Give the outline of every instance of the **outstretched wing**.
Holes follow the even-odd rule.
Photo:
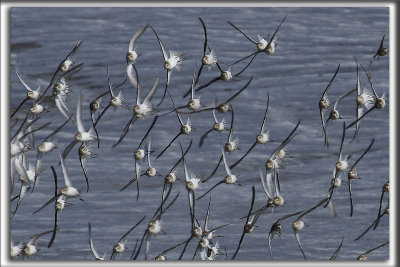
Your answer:
[[[230,21],[226,21],[237,30],[245,37],[251,42],[254,44],[257,44],[257,42],[255,41],[247,35],[236,26],[232,23]]]
[[[63,174],[65,183],[65,185],[70,186],[68,187],[72,186],[72,184],[70,180],[68,175],[68,171],[65,164],[64,158],[61,154],[60,152],[60,158],[62,169]]]
[[[147,23],[145,26],[140,29],[140,30],[135,33],[130,41],[128,49],[128,51],[130,51],[134,50],[135,46],[135,44],[137,40],[147,29],[149,25]]]
[[[155,34],[160,45],[163,56],[165,61],[169,59],[167,58],[169,58],[164,45],[160,39],[154,28],[150,25],[151,28]]]

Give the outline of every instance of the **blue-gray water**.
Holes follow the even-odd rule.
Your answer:
[[[187,60],[182,63],[180,71],[173,70],[169,90],[179,106],[188,102],[180,96],[190,87],[193,71],[200,67],[204,36],[198,17],[202,17],[208,29],[208,42],[226,69],[233,62],[255,50],[255,46],[225,21],[231,21],[254,39],[273,33],[286,13],[287,18],[277,35],[279,44],[274,55],[260,54],[246,71],[234,81],[226,82],[220,81],[201,91],[201,102],[208,105],[227,98],[243,86],[252,75],[253,80],[249,87],[232,102],[235,112],[234,136],[239,138],[239,150],[228,155],[228,163],[234,163],[253,144],[264,115],[267,92],[270,98],[267,127],[274,142],[258,146],[233,170],[242,186],[220,185],[213,190],[209,226],[214,227],[227,223],[231,224],[217,231],[222,237],[215,238],[231,258],[237,246],[245,220],[239,218],[247,213],[250,205],[252,184],[256,189],[255,209],[267,203],[259,175],[259,169],[301,117],[301,123],[296,136],[286,148],[293,158],[282,161],[285,168],[279,171],[281,191],[286,204],[262,215],[253,234],[246,235],[236,260],[270,260],[267,243],[267,235],[273,222],[284,215],[309,208],[326,196],[339,149],[343,120],[330,122],[327,129],[330,142],[329,149],[325,148],[318,106],[319,98],[340,63],[341,68],[328,93],[332,102],[340,95],[356,86],[356,67],[354,56],[366,67],[375,53],[389,24],[389,8],[166,8],[12,8],[10,12],[11,62],[32,88],[46,87],[58,65],[79,39],[85,41],[73,60],[84,63],[84,68],[68,81],[71,91],[66,105],[75,113],[78,93],[82,91],[84,123],[87,129],[90,124],[89,102],[107,89],[106,65],[110,70],[111,81],[115,86],[125,78],[125,56],[131,36],[147,23],[153,26],[168,49],[186,53]],[[98,252],[110,256],[114,243],[143,216],[147,215],[146,220],[128,236],[127,252],[117,256],[117,260],[129,260],[136,240],[141,237],[148,221],[160,203],[163,177],[140,177],[141,193],[137,202],[135,183],[123,192],[118,192],[134,175],[134,152],[152,119],[138,120],[118,148],[110,148],[116,142],[132,113],[124,109],[109,109],[97,127],[102,141],[100,149],[92,148],[99,157],[89,159],[86,165],[91,187],[88,194],[76,147],[67,158],[66,163],[73,186],[82,189],[83,202],[74,199],[59,216],[59,228],[54,244],[49,250],[46,246],[50,236],[43,236],[37,242],[41,249],[31,260],[93,260],[88,241],[88,221],[92,223],[94,244]],[[350,164],[364,151],[373,137],[376,143],[356,168],[362,179],[353,181],[354,216],[350,217],[349,196],[345,176],[342,186],[336,190],[332,200],[338,214],[335,218],[327,208],[319,208],[303,219],[309,226],[299,233],[306,254],[310,260],[328,260],[344,238],[337,260],[355,260],[359,254],[389,240],[389,217],[384,215],[378,229],[368,232],[360,241],[352,241],[376,219],[382,186],[389,178],[389,57],[385,56],[372,64],[372,80],[378,95],[386,94],[387,100],[385,109],[372,111],[362,122],[358,138],[349,145],[355,127],[348,130],[343,150],[344,155],[353,154]],[[53,228],[53,209],[52,204],[33,216],[33,212],[53,196],[54,184],[50,166],[54,165],[63,186],[62,170],[57,164],[59,151],[55,150],[43,156],[44,171],[33,193],[28,193],[10,224],[11,238],[15,243],[26,242],[34,234]],[[215,166],[229,132],[210,134],[202,148],[198,147],[200,136],[213,125],[212,112],[203,112],[189,116],[195,131],[178,139],[185,149],[192,139],[193,145],[186,158],[189,171],[200,177],[206,177]],[[163,216],[162,225],[166,233],[151,238],[150,260],[165,249],[190,237],[190,217],[182,164],[178,168],[179,180],[174,184],[170,199],[179,192],[179,198]],[[153,101],[158,103],[162,95],[166,77],[161,51],[154,33],[149,28],[138,41],[137,50],[141,55],[136,64],[142,86],[147,90],[152,87],[156,77],[160,77],[160,87]],[[159,119],[152,132],[153,164],[164,176],[181,155],[177,141],[159,160],[153,160],[180,129],[175,113]],[[291,227],[295,216],[283,221],[282,236],[273,238],[272,247],[275,260],[303,260]],[[50,112],[41,115],[40,123],[53,122],[50,126],[34,135],[38,143],[65,120],[52,101],[45,104]],[[11,70],[10,108],[14,109],[24,99],[26,91]],[[354,120],[356,106],[354,93],[339,103],[338,108],[347,124]],[[75,128],[70,122],[55,138],[61,152],[74,138]],[[225,176],[225,170],[221,165],[215,176],[195,190],[198,197]],[[202,224],[206,213],[209,196],[196,201],[196,216]],[[130,107],[135,103],[136,89],[128,82],[122,88],[126,102]],[[388,260],[390,249],[386,246],[368,254],[370,260]],[[220,73],[215,66],[211,72],[204,68],[199,84],[203,84]],[[171,102],[167,97],[159,109],[160,113],[171,109]],[[189,245],[184,259],[191,259],[197,240]],[[183,248],[179,247],[167,254],[168,259],[175,260]],[[28,151],[28,161],[34,165],[37,149]],[[362,87],[369,87],[365,73],[360,69]],[[246,62],[231,66],[233,73],[239,72]],[[217,118],[230,121],[230,113],[218,114]],[[29,103],[15,116],[23,119]],[[16,195],[20,187],[17,182],[11,195]],[[385,43],[387,48],[390,37],[386,34]],[[105,106],[109,100],[107,96],[102,99]],[[138,259],[144,259],[143,249]],[[225,254],[216,258],[225,260]]]

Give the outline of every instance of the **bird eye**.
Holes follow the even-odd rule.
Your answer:
[[[186,186],[189,191],[193,190],[194,187],[193,182],[189,181],[190,182],[187,182]]]
[[[268,141],[268,137],[263,134],[258,134],[256,138],[258,143],[264,143]]]
[[[284,200],[283,197],[279,196],[275,197],[273,200],[273,204],[276,206],[280,206],[284,204]]]
[[[165,260],[165,256],[161,255],[157,255],[159,256],[156,256],[155,260],[159,261],[164,260]]]
[[[384,192],[389,192],[389,183],[385,183],[384,187],[383,191],[384,189]]]
[[[134,53],[131,51],[129,51],[126,56],[126,57],[128,60],[129,61],[134,61],[135,57]]]
[[[359,256],[358,255],[357,260],[362,261],[367,260],[367,256],[364,254],[363,254]]]
[[[99,105],[98,101],[95,100],[91,102],[90,105],[90,109],[93,111],[97,110],[100,106],[100,103]]]
[[[175,182],[176,178],[175,174],[173,173],[169,173],[166,178],[166,181],[167,183],[171,183]]]
[[[357,177],[357,173],[355,169],[353,169],[349,171],[348,176],[349,179],[353,179]]]
[[[30,249],[27,245],[23,250],[23,252],[25,255],[29,255],[30,253]]]
[[[376,107],[379,109],[383,109],[385,107],[385,103],[384,99],[380,98],[379,97],[376,101]]]
[[[271,205],[273,204],[273,199],[268,197],[268,204]]]
[[[43,151],[45,149],[45,145],[43,143],[39,145],[38,149],[39,151]]]
[[[334,116],[335,118],[339,118],[339,113],[336,109],[334,112]]]
[[[230,143],[227,143],[225,146],[225,150],[230,151],[232,150],[232,147]]]
[[[381,56],[383,56],[387,54],[388,50],[387,48],[380,48],[378,51],[378,55]]]
[[[183,128],[181,129],[182,133],[188,134],[190,131],[190,126],[185,125],[181,127]]]
[[[146,174],[149,176],[154,176],[155,172],[156,172],[154,168],[149,167],[146,171]]]
[[[271,159],[269,159],[266,163],[266,168],[268,169],[272,169],[274,166],[274,161]]]
[[[322,98],[319,104],[319,105],[321,109],[325,109],[329,107],[329,103],[326,99]]]
[[[73,61],[67,60],[63,62],[60,66],[61,71],[66,72],[73,63],[71,62]]]
[[[358,95],[356,99],[357,105],[361,106],[364,105],[364,99],[362,95]]]
[[[135,151],[134,155],[136,159],[140,159],[144,157],[143,156],[142,150],[139,149]]]
[[[56,205],[56,209],[58,210],[62,210],[63,208],[63,204],[61,202],[57,201]]]
[[[331,185],[334,187],[340,187],[341,185],[341,179],[339,178],[333,178],[331,181]]]
[[[201,247],[205,248],[206,247],[209,245],[209,242],[207,238],[202,238],[200,242]]]
[[[193,228],[192,234],[197,237],[199,237],[202,233],[202,229],[199,227],[197,226]]]
[[[82,139],[82,135],[79,131],[75,136],[76,141],[77,140],[81,140]]]
[[[344,162],[340,161],[339,160],[336,164],[336,169],[339,171],[341,171],[345,169]]]
[[[247,222],[245,226],[245,231],[246,233],[250,233],[254,230],[255,226],[249,222]]]
[[[118,243],[114,245],[113,250],[115,252],[121,252],[122,248],[123,247],[119,244],[121,243]]]

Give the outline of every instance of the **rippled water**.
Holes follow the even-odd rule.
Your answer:
[[[67,104],[74,113],[79,92],[83,95],[83,117],[86,128],[90,125],[89,102],[107,89],[106,65],[110,70],[111,81],[115,86],[125,78],[125,56],[131,36],[147,22],[153,26],[168,49],[187,53],[180,71],[173,70],[169,89],[179,107],[188,101],[181,97],[190,86],[194,68],[200,67],[204,36],[198,17],[202,17],[207,26],[209,44],[227,69],[231,63],[255,50],[253,45],[225,21],[231,21],[254,39],[260,34],[265,37],[273,33],[286,13],[287,18],[277,35],[279,44],[274,55],[260,54],[241,76],[230,82],[219,81],[201,92],[201,102],[208,105],[227,98],[239,89],[253,76],[250,86],[232,102],[235,112],[235,137],[239,138],[240,150],[228,155],[228,163],[234,163],[252,145],[263,119],[267,94],[270,98],[267,127],[274,142],[258,146],[233,170],[242,186],[220,185],[213,190],[209,226],[213,227],[230,223],[216,232],[224,237],[215,237],[231,259],[237,246],[245,221],[239,218],[247,213],[250,205],[252,184],[256,189],[255,209],[267,203],[259,175],[259,169],[301,118],[301,123],[296,136],[286,148],[293,158],[283,160],[284,169],[280,170],[281,191],[285,198],[285,206],[268,212],[261,217],[254,232],[246,236],[236,260],[270,260],[267,243],[267,235],[273,222],[284,215],[309,208],[323,198],[329,189],[333,166],[337,160],[342,129],[342,121],[334,121],[327,126],[331,147],[325,149],[318,106],[318,101],[340,62],[341,69],[328,93],[332,101],[356,85],[355,55],[361,64],[367,65],[379,46],[382,36],[388,28],[389,8],[185,8],[166,7],[162,8],[12,8],[10,12],[11,62],[32,88],[46,87],[59,63],[79,40],[85,41],[74,58],[85,66],[68,81],[71,89]],[[132,111],[108,109],[98,128],[102,143],[100,149],[94,148],[99,157],[90,159],[86,165],[90,181],[90,191],[86,194],[86,186],[76,147],[67,158],[66,163],[73,185],[82,189],[83,202],[75,199],[59,216],[59,229],[53,246],[47,250],[48,235],[36,241],[41,249],[31,260],[93,260],[88,243],[88,222],[92,222],[94,243],[100,254],[111,254],[114,243],[145,214],[147,222],[160,204],[163,177],[140,178],[141,196],[136,202],[136,184],[122,192],[118,192],[134,175],[133,152],[153,119],[138,120],[118,148],[112,148],[130,117]],[[354,129],[348,130],[343,154],[352,154],[351,163],[364,151],[374,136],[374,147],[357,166],[362,179],[353,181],[354,216],[349,218],[350,207],[346,181],[335,191],[333,202],[338,214],[335,218],[328,209],[319,208],[304,218],[308,226],[299,234],[308,259],[328,260],[344,238],[343,246],[337,260],[355,260],[359,254],[389,240],[389,216],[384,216],[378,228],[357,241],[352,241],[376,218],[382,186],[389,178],[389,101],[383,110],[374,111],[363,120],[358,138],[349,145]],[[43,172],[33,194],[28,193],[10,224],[12,241],[25,242],[34,234],[53,228],[53,209],[50,205],[35,215],[31,214],[53,196],[54,185],[50,166],[55,165],[62,186],[61,168],[57,165],[59,152],[53,151],[43,157]],[[210,134],[202,148],[197,147],[200,137],[213,123],[211,111],[190,115],[195,132],[178,138],[185,149],[192,139],[193,145],[186,158],[188,169],[200,178],[208,176],[220,157],[221,145],[226,142],[228,132]],[[180,193],[178,200],[163,216],[162,224],[166,233],[152,238],[149,259],[153,258],[163,250],[190,237],[190,217],[182,165],[177,168],[179,179],[173,187],[170,198]],[[154,34],[150,29],[138,40],[137,49],[141,55],[136,63],[142,86],[147,90],[152,87],[156,77],[160,77],[160,87],[153,101],[159,103],[166,78],[161,51]],[[303,260],[291,227],[293,217],[282,222],[282,236],[273,238],[272,249],[276,260]],[[175,114],[171,113],[158,121],[151,134],[153,147],[157,155],[180,129]],[[385,93],[389,100],[389,60],[387,56],[373,63],[372,79],[378,95]],[[35,137],[38,143],[64,121],[53,102],[47,102],[48,113],[44,113],[38,123],[53,122],[50,126],[37,133]],[[164,176],[180,156],[179,144],[175,142],[165,154],[152,163]],[[11,71],[11,109],[15,108],[25,96],[26,91]],[[353,121],[355,112],[354,94],[340,102],[338,107],[346,123]],[[129,260],[136,240],[142,236],[146,223],[142,224],[128,236],[128,251],[118,256],[117,260]],[[61,151],[72,141],[76,130],[72,124],[68,124],[55,138]],[[215,176],[196,190],[197,197],[225,176],[225,170],[221,165]],[[209,196],[196,201],[196,216],[202,224],[206,214]],[[127,103],[131,106],[135,103],[136,89],[127,82],[122,88]],[[387,246],[368,254],[370,260],[386,260],[390,257]],[[210,71],[204,68],[200,81],[201,85],[219,74],[217,67]],[[162,113],[171,109],[171,103],[167,97],[158,110]],[[197,240],[189,245],[184,259],[191,259]],[[181,247],[167,253],[168,260],[175,260],[181,251]],[[35,163],[36,149],[28,152],[28,162]],[[233,74],[238,72],[247,62],[231,66]],[[360,71],[362,87],[369,87],[365,74]],[[22,120],[29,104],[15,116]],[[230,122],[230,113],[216,115]],[[16,195],[20,187],[17,183],[11,195]],[[108,103],[108,97],[103,97],[103,103]],[[225,254],[216,258],[225,260]],[[387,33],[385,45],[390,41]]]

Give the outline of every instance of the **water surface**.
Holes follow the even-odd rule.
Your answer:
[[[230,259],[236,249],[245,221],[239,218],[247,213],[251,199],[251,186],[256,188],[255,209],[267,203],[259,175],[259,169],[301,118],[301,123],[296,136],[286,148],[293,158],[283,160],[284,169],[280,170],[281,192],[285,198],[285,205],[261,216],[253,233],[246,236],[236,260],[270,260],[267,243],[267,235],[273,222],[284,215],[309,208],[323,198],[329,189],[333,166],[337,161],[343,121],[352,122],[355,115],[355,94],[345,98],[338,107],[344,120],[328,124],[329,149],[325,148],[318,106],[319,98],[340,63],[341,68],[329,92],[331,101],[356,86],[356,65],[353,57],[366,66],[376,51],[389,23],[389,8],[227,8],[165,8],[11,8],[11,62],[31,87],[46,87],[58,65],[79,39],[85,41],[73,60],[84,63],[84,68],[68,81],[71,89],[67,104],[74,113],[78,95],[82,91],[84,125],[90,127],[89,102],[107,89],[106,65],[110,70],[111,82],[116,85],[125,79],[125,56],[131,36],[147,23],[153,26],[168,49],[186,53],[187,59],[182,63],[180,71],[173,71],[169,90],[179,106],[188,102],[180,96],[190,87],[193,71],[200,67],[204,36],[198,17],[202,17],[207,26],[209,44],[223,63],[223,68],[231,67],[233,73],[237,73],[247,62],[230,66],[234,61],[254,51],[256,47],[225,21],[231,21],[254,39],[273,33],[286,13],[287,18],[277,35],[279,44],[274,55],[260,54],[242,75],[229,82],[219,81],[201,92],[201,102],[210,106],[216,99],[224,100],[237,91],[253,76],[250,86],[232,102],[235,112],[234,137],[238,137],[240,150],[228,155],[228,163],[234,163],[252,145],[261,125],[268,93],[270,98],[267,128],[274,142],[256,146],[246,159],[233,170],[242,186],[222,185],[213,190],[209,225],[213,227],[230,223],[216,232],[223,237],[215,237]],[[31,260],[93,260],[88,243],[88,221],[92,223],[95,246],[99,253],[110,255],[115,242],[145,214],[149,220],[160,203],[163,177],[140,177],[141,197],[136,202],[136,184],[122,192],[118,192],[134,175],[133,153],[153,119],[138,120],[118,148],[110,148],[117,141],[132,111],[108,109],[98,128],[102,142],[100,149],[92,149],[100,157],[89,159],[86,165],[91,187],[88,194],[76,147],[67,158],[66,162],[73,185],[82,189],[83,202],[75,199],[59,216],[59,229],[53,246],[47,250],[48,235],[37,242],[41,249]],[[382,186],[389,178],[389,101],[384,110],[374,111],[362,121],[358,138],[349,145],[354,129],[349,129],[343,150],[345,155],[352,154],[351,163],[363,152],[373,137],[376,144],[358,165],[358,172],[362,179],[353,181],[354,215],[349,217],[350,204],[345,176],[342,186],[336,190],[332,201],[337,211],[335,218],[328,209],[320,208],[304,218],[308,226],[299,235],[309,260],[328,260],[344,238],[343,247],[336,260],[355,260],[359,254],[387,241],[389,237],[388,217],[384,216],[378,228],[357,241],[352,241],[376,218]],[[33,194],[29,192],[10,224],[12,241],[25,243],[32,235],[53,227],[53,209],[50,205],[37,214],[31,214],[53,196],[54,185],[50,166],[54,165],[63,185],[61,168],[57,166],[58,154],[56,150],[43,157],[43,172]],[[193,145],[186,158],[188,169],[199,177],[206,177],[216,165],[228,134],[211,132],[202,148],[198,147],[200,136],[213,125],[211,111],[189,115],[194,131],[188,136],[178,137],[185,149],[193,139]],[[163,215],[162,224],[166,233],[153,237],[149,256],[151,260],[161,251],[190,237],[190,217],[182,164],[177,173],[180,179],[173,186],[171,197],[180,194],[175,204]],[[166,78],[161,51],[154,33],[150,29],[138,40],[137,49],[141,55],[136,64],[142,85],[146,91],[152,87],[156,78],[160,76],[160,87],[154,98],[155,103],[160,102]],[[153,164],[164,176],[181,155],[177,141],[158,161],[153,159],[180,129],[175,113],[171,113],[158,121],[152,132]],[[272,247],[275,260],[303,260],[291,227],[294,217],[283,221],[282,236],[273,238]],[[389,97],[389,57],[384,57],[372,64],[372,79],[377,93]],[[38,143],[65,120],[52,101],[45,104],[50,112],[43,114],[40,123],[53,122],[50,126],[34,135]],[[15,108],[25,96],[26,91],[11,71],[10,108]],[[137,238],[141,237],[145,228],[145,222],[128,236],[128,251],[117,256],[117,260],[129,260]],[[72,124],[68,124],[55,138],[61,151],[72,141],[76,130]],[[197,197],[225,176],[225,170],[221,165],[214,177],[196,190]],[[203,223],[209,199],[208,195],[196,202],[196,217]],[[122,88],[126,102],[130,107],[135,103],[136,89],[127,82]],[[389,250],[387,246],[368,254],[370,260],[389,260]],[[200,85],[218,75],[218,68],[203,69]],[[189,245],[184,259],[192,259],[197,240]],[[171,109],[171,102],[167,98],[157,110],[161,113]],[[182,247],[168,252],[168,260],[178,259]],[[28,161],[34,165],[36,152],[35,148],[28,152]],[[366,76],[361,70],[360,74],[362,87],[369,87]],[[230,123],[230,113],[216,115]],[[24,118],[28,104],[15,117]],[[17,182],[11,196],[17,194],[19,187]],[[103,104],[107,104],[109,97],[103,97]],[[225,260],[225,254],[216,259]],[[390,41],[387,33],[385,45]],[[182,114],[184,122],[189,117]],[[144,259],[142,252],[138,259]]]

